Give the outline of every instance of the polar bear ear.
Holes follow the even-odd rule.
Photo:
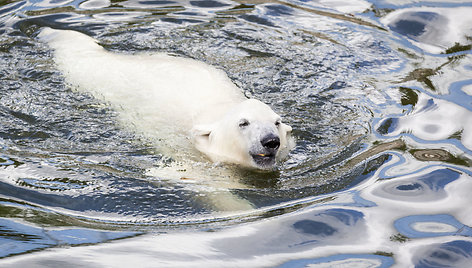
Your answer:
[[[286,124],[282,123],[281,126],[284,131],[286,131],[287,135],[288,134],[292,132],[292,127]]]
[[[205,146],[205,147],[209,145],[210,137],[210,135],[212,131],[212,125],[197,125],[192,128],[191,133],[197,147]]]
[[[196,137],[197,136],[208,136],[210,135],[212,130],[212,126],[210,125],[197,125],[192,128],[192,135]]]
[[[284,143],[286,147],[286,149],[290,150],[294,148],[295,146],[295,140],[292,136],[292,127],[286,124],[282,123],[280,126],[280,130],[282,131],[282,140],[284,140]]]

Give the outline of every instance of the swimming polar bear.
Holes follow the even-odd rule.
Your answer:
[[[118,54],[107,51],[92,38],[77,31],[43,28],[38,36],[54,50],[54,60],[66,77],[66,81],[74,86],[91,93],[96,97],[104,100],[117,109],[124,124],[154,139],[161,152],[186,159],[200,159],[193,152],[194,147],[214,162],[233,163],[242,166],[265,170],[274,168],[277,162],[285,158],[294,145],[294,141],[291,135],[292,128],[282,122],[280,117],[267,105],[258,100],[246,98],[238,87],[232,83],[224,72],[206,64],[192,59],[177,57],[161,53]]]

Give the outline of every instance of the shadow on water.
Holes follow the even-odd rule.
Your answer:
[[[69,263],[106,265],[154,262],[161,264],[216,266],[230,262],[238,266],[372,265],[377,267],[404,266],[427,267],[467,265],[472,260],[469,198],[472,158],[471,39],[469,3],[406,4],[395,5],[387,1],[355,1],[338,4],[315,1],[117,1],[89,1],[0,1],[0,119],[0,257],[22,254],[35,258],[4,258],[6,264],[25,265],[68,259]],[[174,160],[155,147],[148,137],[121,127],[117,112],[108,105],[70,86],[55,66],[50,49],[36,38],[39,29],[46,26],[58,29],[72,29],[94,37],[108,50],[118,53],[158,52],[200,60],[224,70],[245,95],[269,103],[293,128],[298,145],[276,171],[265,172],[229,167],[242,186],[229,189],[214,187],[185,178],[174,180],[149,174],[149,169],[174,164]],[[215,196],[232,197],[249,203],[254,209],[224,212],[209,201]],[[56,249],[49,256],[30,253],[48,248],[71,247],[75,255]],[[212,171],[222,167],[196,161],[191,168]],[[96,247],[116,256],[115,260],[107,259]],[[210,175],[215,181],[225,181],[225,176]],[[108,244],[103,242],[137,236]]]

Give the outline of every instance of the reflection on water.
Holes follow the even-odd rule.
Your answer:
[[[418,216],[409,216],[399,219],[395,222],[395,226],[398,231],[403,235],[410,238],[428,237],[435,236],[445,236],[449,235],[468,236],[472,236],[472,229],[462,224],[449,215],[420,215]]]
[[[470,107],[466,108],[452,102],[437,98],[433,98],[424,94],[418,94],[417,101],[414,105],[413,111],[406,115],[399,118],[391,118],[385,119],[379,127],[380,132],[384,135],[393,136],[397,136],[403,133],[412,134],[415,139],[421,139],[427,141],[442,141],[449,140],[461,147],[466,147],[462,150],[468,151],[472,150],[472,112]],[[470,97],[464,94],[460,94],[464,97],[470,101]],[[459,141],[458,145],[456,141]]]
[[[381,267],[390,267],[394,263],[393,258],[388,256],[374,255],[355,255],[344,254],[340,255],[337,255],[324,258],[306,260],[304,259],[294,261],[290,261],[278,267],[312,267],[310,266],[319,267]]]
[[[470,241],[456,240],[447,243],[441,244],[433,244],[426,248],[421,250],[420,254],[417,254],[422,257],[415,258],[414,264],[418,267],[440,267],[451,266],[451,264],[456,267],[466,267],[470,265],[470,261],[472,249],[472,244]]]
[[[376,196],[396,200],[403,202],[427,202],[448,197],[447,194],[444,190],[445,186],[459,177],[460,173],[447,169],[439,169],[420,176],[416,179],[410,175],[405,179],[398,177],[393,180],[383,183],[382,186],[376,188],[373,192]]]
[[[25,1],[0,2],[0,171],[0,231],[1,265],[23,267],[54,263],[83,266],[160,266],[260,266],[303,267],[307,266],[412,267],[468,267],[472,261],[471,215],[472,163],[472,77],[470,1],[427,2],[403,1],[253,1],[100,1]],[[226,187],[229,178],[218,175],[219,166],[197,161],[187,169],[198,170],[220,184],[216,187],[192,178],[177,181],[150,171],[176,165],[175,161],[158,148],[145,136],[120,126],[116,111],[107,104],[69,86],[54,64],[50,49],[35,37],[42,26],[78,30],[94,37],[106,48],[116,53],[161,52],[197,59],[223,69],[248,97],[254,97],[270,104],[294,129],[297,145],[286,162],[275,172],[263,173],[226,167],[241,177],[237,189]],[[249,202],[255,209],[222,212],[220,202],[228,202],[228,196]]]
[[[426,52],[435,53],[448,53],[462,51],[471,49],[467,39],[472,33],[471,29],[467,27],[472,21],[467,14],[472,13],[472,7],[450,8],[428,8],[422,7],[420,8],[411,8],[401,9],[390,13],[382,19],[382,23],[389,26],[391,30],[409,38],[413,43]]]
[[[0,231],[2,234],[2,242],[0,245],[1,250],[0,257],[4,257],[27,252],[31,252],[46,248],[65,245],[70,246],[92,244],[104,242],[115,239],[134,236],[138,233],[128,232],[109,232],[86,229],[70,228],[61,230],[53,229],[46,229],[23,224],[15,221],[2,218],[0,221]]]

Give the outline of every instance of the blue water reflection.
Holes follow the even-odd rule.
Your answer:
[[[445,18],[436,13],[432,12],[408,12],[403,14],[402,18],[394,22],[389,25],[392,30],[400,34],[410,37],[410,38],[418,40],[419,37],[426,32],[426,26],[431,23],[444,23]]]
[[[410,238],[419,238],[441,236],[472,236],[472,229],[456,220],[453,216],[449,215],[412,215],[414,216],[409,216],[396,220],[394,224],[395,228],[403,235]]]
[[[312,243],[326,243],[334,237],[334,238],[347,235],[346,231],[348,227],[354,227],[359,221],[363,219],[363,214],[360,212],[352,210],[340,209],[331,209],[316,214],[315,217],[296,221],[292,226],[296,233],[303,234],[306,240],[298,244],[290,245],[288,246],[291,247]],[[356,232],[362,231],[360,229]]]
[[[36,251],[42,249],[61,246],[61,247],[70,246],[95,244],[117,239],[136,236],[138,232],[121,232],[99,231],[90,229],[68,228],[59,229],[49,228],[40,228],[32,225],[28,225],[12,220],[2,218],[0,221],[0,258],[17,254]]]
[[[404,179],[394,179],[390,181],[385,181],[373,191],[374,195],[394,200],[398,200],[412,202],[427,202],[445,198],[449,195],[444,189],[446,185],[458,179],[461,173],[450,169],[438,169],[418,177],[408,176]]]
[[[289,217],[284,217],[272,224],[265,224],[262,226],[255,226],[257,231],[249,236],[234,237],[229,244],[227,239],[215,240],[212,244],[213,247],[234,257],[244,258],[252,254],[272,254],[292,252],[300,252],[311,249],[316,246],[337,245],[341,244],[345,242],[354,243],[367,232],[363,213],[359,211],[348,209],[332,209],[320,210],[315,207],[316,212],[310,211]]]
[[[343,254],[333,256],[320,258],[316,259],[305,259],[289,261],[277,267],[282,268],[308,267],[312,266],[316,267],[318,265],[322,267],[373,267],[382,268],[391,267],[394,263],[393,257],[370,255],[362,255],[364,254],[354,255]]]
[[[447,267],[469,267],[472,262],[472,241],[456,240],[442,244],[435,244],[425,247],[419,255],[415,258],[414,263],[415,267],[420,268]]]
[[[453,95],[449,95],[449,98],[455,101],[447,101],[442,98],[435,98],[431,97],[426,94],[418,94],[419,99],[412,112],[404,116],[388,118],[381,121],[377,127],[377,132],[382,135],[389,137],[396,137],[407,136],[424,143],[431,142],[448,142],[455,145],[469,153],[472,149],[472,120],[472,101],[470,96],[465,94],[462,90],[457,90],[457,84],[454,85]]]

